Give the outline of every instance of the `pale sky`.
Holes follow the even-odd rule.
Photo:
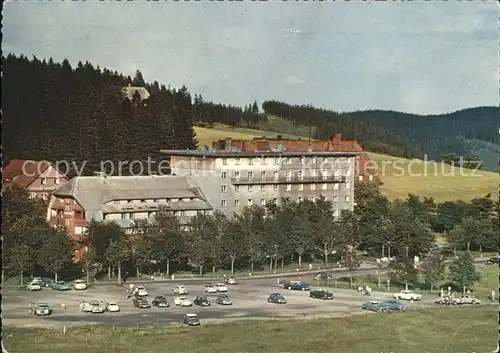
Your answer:
[[[205,0],[200,2],[138,2],[50,1],[8,2],[4,4],[3,52],[48,58],[61,62],[65,57],[74,65],[80,60],[131,75],[139,68],[147,81],[178,87],[185,84],[192,93],[201,93],[204,99],[227,104],[241,105],[273,99],[293,104],[307,104],[339,111],[382,109],[428,114],[449,112],[464,108],[483,105],[498,105],[499,52],[498,7],[495,1],[331,2],[211,2]]]

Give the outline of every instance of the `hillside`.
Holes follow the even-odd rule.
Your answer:
[[[405,198],[411,193],[424,197],[433,198],[437,201],[460,200],[468,201],[477,197],[483,197],[489,193],[493,195],[498,195],[499,178],[498,173],[483,171],[475,172],[471,170],[455,168],[445,164],[414,159],[407,159],[369,152],[369,156],[378,167],[380,177],[384,184],[381,188],[382,192],[390,199]],[[219,124],[211,128],[194,127],[200,145],[210,146],[213,141],[229,137],[235,139],[250,139],[261,136],[271,137],[277,135],[275,133],[249,129],[235,128]],[[298,138],[298,136],[282,134],[284,138]]]

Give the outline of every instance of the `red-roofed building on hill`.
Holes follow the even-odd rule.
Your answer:
[[[361,152],[356,158],[356,180],[361,181],[370,181],[380,183],[380,179],[377,176],[377,171],[374,164],[358,142],[354,140],[342,140],[341,134],[337,133],[328,140],[288,139],[282,139],[279,134],[277,138],[257,137],[251,140],[234,140],[229,138],[217,141],[213,143],[212,148],[216,150],[235,151],[246,151],[250,152],[259,151],[269,151],[279,149],[289,151],[318,152]]]
[[[14,188],[25,189],[29,194],[31,198],[39,198],[48,200],[52,192],[69,181],[66,176],[57,169],[52,163],[45,161],[21,160],[16,159],[8,162],[2,169],[2,192],[7,189]]]

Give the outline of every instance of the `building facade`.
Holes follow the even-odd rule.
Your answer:
[[[25,189],[29,194],[29,198],[39,198],[48,201],[52,192],[68,182],[66,176],[62,173],[52,164],[46,161],[18,160],[11,160],[3,167],[2,174],[2,191],[11,188],[16,188]]]
[[[214,193],[212,206],[228,215],[240,212],[246,206],[259,205],[263,206],[270,201],[277,201],[282,198],[288,198],[293,201],[312,200],[323,198],[333,203],[334,213],[337,217],[342,209],[352,210],[354,205],[354,192],[355,170],[357,152],[323,151],[288,151],[282,146],[278,146],[272,150],[262,151],[247,151],[234,148],[224,150],[190,151],[161,151],[170,157],[170,165],[172,174],[199,178],[201,186],[207,178],[220,180],[217,190],[214,186],[202,185],[204,190],[210,189]]]

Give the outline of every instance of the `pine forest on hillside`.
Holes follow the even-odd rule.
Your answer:
[[[470,141],[496,143],[496,108],[490,107],[475,108],[439,116],[421,116],[389,111],[367,111],[341,113],[305,106],[294,106],[275,101],[267,101],[262,104],[263,114],[256,102],[240,107],[204,101],[202,95],[190,93],[185,86],[177,89],[156,82],[146,83],[138,70],[133,78],[80,61],[73,69],[67,60],[60,63],[10,54],[3,58],[4,78],[3,110],[4,114],[4,162],[11,159],[27,159],[57,161],[64,160],[74,161],[79,167],[86,160],[85,175],[99,169],[99,161],[110,160],[157,160],[160,156],[160,149],[189,149],[198,147],[193,125],[212,127],[216,122],[235,127],[247,127],[284,133],[272,129],[269,116],[280,116],[290,127],[311,126],[315,138],[324,139],[339,131],[346,139],[357,139],[366,150],[404,157],[421,157],[426,153],[430,159],[440,160],[459,155],[464,156],[473,152]],[[151,96],[142,102],[138,93],[129,101],[121,91],[128,85],[146,88]]]

